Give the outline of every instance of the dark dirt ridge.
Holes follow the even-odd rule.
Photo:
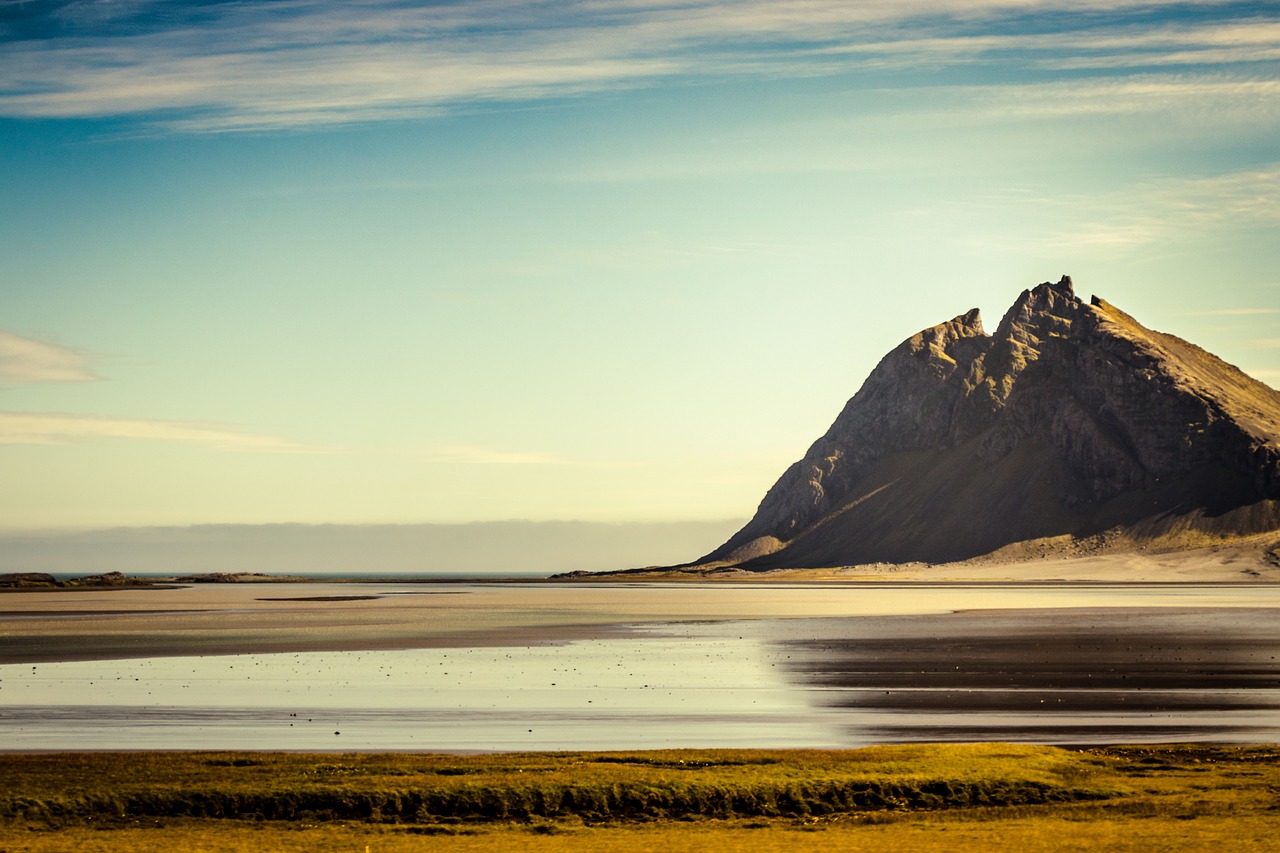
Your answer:
[[[1280,530],[1280,393],[1189,342],[1151,330],[1100,298],[1082,301],[1067,276],[1023,292],[992,335],[985,335],[977,308],[913,336],[885,356],[828,430],[769,490],[752,520],[728,541],[690,566],[752,569],[813,568],[874,563],[957,562],[1037,543],[1060,553],[1105,550],[1194,548]]]

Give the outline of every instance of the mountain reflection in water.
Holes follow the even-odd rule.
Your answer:
[[[819,705],[839,714],[846,737],[879,740],[998,740],[1087,743],[1145,740],[1206,740],[1275,741],[1280,728],[1280,623],[1269,610],[1162,610],[1105,609],[1090,611],[974,611],[941,617],[901,617],[868,623],[862,620],[819,620],[808,627],[808,639],[782,639],[789,671]]]

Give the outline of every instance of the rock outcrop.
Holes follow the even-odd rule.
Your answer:
[[[131,584],[130,579],[124,574],[118,571],[106,572],[108,573],[87,576],[73,580],[74,585],[95,586],[107,586],[112,587],[127,586]]]
[[[39,572],[0,573],[0,588],[46,588],[55,587],[60,584],[52,574]]]
[[[1031,542],[1061,550],[1065,545],[1190,547],[1280,529],[1280,393],[1184,340],[1148,329],[1098,297],[1086,303],[1076,296],[1069,277],[1024,291],[991,335],[985,334],[977,309],[912,336],[883,358],[829,429],[770,489],[750,523],[699,563],[751,568],[839,566],[875,562],[941,562],[967,559]]]
[[[144,585],[145,582],[132,579],[120,572],[115,571],[102,574],[92,575],[64,580],[59,580],[52,574],[41,572],[28,572],[0,574],[0,588],[78,588],[82,587],[93,588]]]

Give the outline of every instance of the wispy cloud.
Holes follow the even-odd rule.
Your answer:
[[[1280,369],[1252,369],[1244,371],[1249,375],[1258,380],[1277,388],[1280,388]]]
[[[1209,116],[1227,114],[1234,111],[1253,121],[1273,122],[1280,113],[1280,80],[1250,78],[1218,73],[1191,76],[1171,73],[1143,73],[1114,78],[1021,83],[986,86],[953,86],[949,93],[963,106],[969,122],[1021,119],[1037,120],[1095,115],[1135,116],[1159,114]]]
[[[980,61],[1016,60],[1036,69],[1055,70],[1139,69],[1189,65],[1216,66],[1265,62],[1280,58],[1280,23],[1264,18],[1188,25],[1104,24],[1053,32],[978,33],[954,32],[921,36],[913,30],[888,39],[864,38],[816,49],[814,55],[832,57],[858,57],[874,67],[887,68],[917,67],[924,63],[939,66]]]
[[[315,452],[315,449],[279,437],[240,431],[216,425],[177,421],[131,419],[78,414],[0,412],[0,445],[56,445],[108,439],[173,442],[233,451]]]
[[[85,355],[68,348],[24,337],[0,329],[0,382],[18,384],[91,382],[100,379],[89,368],[89,360]]]
[[[1280,163],[1268,167],[1201,177],[1139,180],[1110,191],[1081,195],[1050,196],[1026,203],[1034,205],[1034,213],[1050,222],[1039,233],[1024,231],[1014,235],[992,233],[968,237],[969,242],[978,249],[1031,249],[1047,251],[1066,246],[1122,251],[1136,247],[1186,239],[1198,239],[1235,229],[1271,228],[1280,225]],[[1220,316],[1280,313],[1280,309],[1260,306],[1244,306],[1207,313]]]
[[[1261,65],[1280,57],[1280,25],[1249,8],[1213,1],[1166,3],[1150,0],[891,0],[653,0],[647,2],[572,0],[513,3],[489,0],[416,6],[392,0],[338,3],[313,0],[178,5],[140,0],[127,3],[19,4],[0,23],[0,115],[35,117],[147,116],[158,125],[189,132],[281,128],[416,116],[479,101],[522,100],[649,84],[676,76],[827,74],[862,67],[1003,63],[1056,72],[1184,66]],[[1167,17],[1189,21],[1175,26],[1160,18],[1164,7],[1177,12]],[[1197,6],[1218,10],[1212,15],[1185,16]]]
[[[1202,312],[1195,312],[1195,316],[1246,316],[1275,314],[1280,313],[1280,309],[1274,308],[1252,307],[1221,309]],[[1280,339],[1264,342],[1257,342],[1263,346],[1280,346]]]
[[[565,464],[566,460],[553,454],[527,451],[512,451],[474,446],[448,446],[435,448],[429,455],[431,461],[439,463],[469,465],[546,465]]]
[[[1124,32],[1059,45],[1064,49],[1059,58],[1044,60],[1046,66],[1064,69],[1103,69],[1145,66],[1210,65],[1275,61],[1280,56],[1280,22],[1266,19],[1252,19],[1244,21],[1188,27],[1165,27]]]
[[[1113,211],[1113,224],[1126,222],[1137,242],[1155,242],[1179,234],[1200,235],[1220,229],[1280,225],[1280,163],[1265,169],[1255,169],[1198,178],[1164,179],[1125,189],[1102,203]],[[1273,313],[1275,309],[1250,307],[1229,310],[1222,313]]]
[[[197,422],[111,417],[85,414],[10,412],[0,411],[0,445],[65,445],[104,440],[119,440],[176,443],[205,447],[222,451],[304,453],[331,453],[348,451],[305,444],[282,437],[244,431],[223,425]],[[546,452],[510,450],[471,445],[448,445],[434,448],[421,455],[431,463],[461,465],[568,465],[566,458]]]

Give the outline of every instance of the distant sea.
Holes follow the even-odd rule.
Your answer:
[[[687,562],[715,549],[743,524],[742,519],[679,522],[609,523],[570,521],[494,521],[459,524],[393,524],[371,525],[311,524],[219,524],[155,527],[125,527],[79,531],[0,531],[0,573],[35,571],[74,576],[119,571],[132,576],[162,576],[218,572],[257,572],[296,576],[380,577],[398,575],[431,576],[535,576],[579,570],[611,570]]]

